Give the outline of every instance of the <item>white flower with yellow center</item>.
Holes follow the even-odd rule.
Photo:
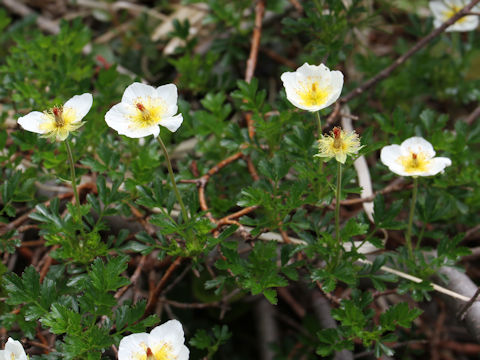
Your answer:
[[[335,157],[338,162],[344,164],[348,155],[352,156],[358,153],[358,151],[362,148],[358,134],[354,132],[347,132],[336,126],[331,132],[330,135],[321,135],[321,138],[318,140],[319,152],[315,157],[323,157],[327,161]]]
[[[93,96],[89,93],[85,93],[81,95],[75,95],[62,106],[56,106],[44,112],[34,111],[18,119],[18,123],[26,130],[41,134],[46,137],[60,141],[64,141],[68,137],[69,133],[76,130],[84,124],[81,121],[89,111],[93,102]]]
[[[183,119],[182,114],[175,115],[178,109],[177,102],[177,87],[173,84],[162,85],[156,88],[142,83],[136,82],[127,87],[123,95],[121,103],[113,106],[105,115],[105,120],[109,126],[122,135],[133,138],[138,138],[150,135],[157,137],[160,131],[159,125],[166,127],[170,131],[174,132],[181,126]]]
[[[189,350],[184,344],[184,335],[181,323],[176,320],[171,320],[163,324],[154,328],[149,334],[143,333],[133,334],[125,337],[120,341],[118,355],[119,360],[189,360]]]
[[[430,1],[429,6],[434,16],[434,26],[437,28],[441,26],[442,24],[453,16],[469,3],[469,1],[463,0],[443,0],[439,1]],[[472,15],[462,17],[453,24],[446,29],[446,31],[461,31],[469,31],[473,30],[477,27],[479,23],[478,16]]]
[[[317,66],[305,63],[294,72],[286,72],[281,75],[281,79],[285,88],[287,99],[295,106],[301,109],[313,112],[320,110],[331,105],[337,100],[341,93],[343,85],[343,74],[339,71],[332,71],[323,64]]]
[[[28,358],[23,348],[22,344],[18,341],[11,338],[10,337],[5,345],[5,346],[4,350],[0,350],[0,360],[27,360]]]
[[[412,137],[403,141],[401,145],[390,145],[382,148],[380,157],[383,164],[387,166],[390,171],[402,176],[431,176],[443,171],[446,167],[451,165],[451,159],[444,157],[435,157],[435,152],[432,145],[426,140],[420,137]]]

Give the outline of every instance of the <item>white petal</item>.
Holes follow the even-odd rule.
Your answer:
[[[182,345],[180,349],[180,351],[177,356],[177,360],[188,360],[189,358],[189,349],[184,345]]]
[[[440,20],[444,19],[444,12],[448,11],[449,9],[443,2],[439,1],[430,1],[429,4],[430,9],[432,12],[435,18]]]
[[[344,77],[342,72],[338,71],[332,71],[331,74],[331,83],[330,87],[331,93],[329,97],[329,99],[323,106],[323,108],[329,106],[335,102],[339,97],[342,91],[344,81]]]
[[[128,86],[125,91],[122,98],[122,102],[133,104],[137,98],[148,97],[156,98],[156,92],[155,88],[149,85],[143,84],[138,82],[134,82],[134,83]]]
[[[22,127],[25,130],[37,133],[42,134],[46,131],[40,129],[40,125],[47,121],[49,121],[48,117],[43,113],[38,111],[34,111],[18,119],[18,122]]]
[[[426,160],[432,158],[436,155],[432,145],[428,141],[421,137],[412,137],[403,141],[401,145],[400,144],[402,156],[408,156],[412,153],[419,153],[423,152],[426,156]]]
[[[9,359],[20,360],[27,360],[27,357],[22,345],[19,341],[9,338],[6,344],[5,345],[4,355],[6,359],[11,360]]]
[[[152,135],[155,137],[159,136],[160,130],[158,125],[153,125],[149,127],[143,127],[141,128],[133,126],[132,127],[128,127],[117,130],[120,135],[124,135],[131,138],[139,138],[147,136]]]
[[[458,22],[458,21],[452,26],[455,26],[458,30],[456,31],[469,31],[473,30],[477,27],[479,23],[478,16],[468,16],[464,17],[462,22]]]
[[[397,164],[397,160],[401,155],[401,148],[399,145],[396,144],[383,147],[380,154],[380,158],[383,164],[390,168],[392,166]]]
[[[450,159],[445,157],[436,157],[430,161],[428,173],[429,174],[424,176],[429,176],[438,174],[439,172],[443,172],[443,171],[446,167],[451,165],[452,163]]]
[[[151,332],[149,336],[149,344],[151,347],[155,347],[155,345],[167,342],[171,344],[173,352],[177,355],[181,350],[180,346],[184,344],[184,334],[182,326],[180,322],[176,320],[170,320],[163,324],[154,328]]]
[[[414,176],[417,174],[410,172],[406,172],[404,168],[401,164],[391,164],[388,168],[390,171],[398,175],[403,176]]]
[[[443,23],[444,22],[443,20],[439,18],[435,18],[434,21],[434,27],[436,28],[440,27]],[[446,29],[447,33],[449,31],[451,31],[452,26],[451,26]]]
[[[295,92],[295,90],[298,85],[296,81],[296,76],[294,72],[285,72],[281,75],[281,79],[283,83],[286,92],[288,97],[289,92],[290,93]]]
[[[174,116],[177,112],[178,108],[177,103],[178,97],[177,88],[175,84],[165,84],[167,85],[159,86],[156,90],[156,96],[161,98],[167,106],[167,109],[163,116],[169,117]]]
[[[311,108],[303,106],[300,96],[298,94],[297,89],[298,85],[296,73],[292,72],[286,72],[281,75],[281,79],[285,88],[287,99],[295,106],[301,109],[305,110],[309,110]]]
[[[465,7],[468,3],[466,1],[462,0],[443,0],[445,1],[452,6],[455,6],[461,8]]]
[[[324,64],[316,65],[311,65],[307,63],[305,63],[295,71],[298,73],[306,77],[313,77],[322,79],[322,81],[330,81],[330,70]]]
[[[310,106],[304,105],[304,102],[299,93],[303,91],[301,88],[302,84],[305,83],[306,79],[302,74],[296,73],[284,73],[284,84],[289,84],[285,86],[287,99],[291,102],[294,106],[303,110],[314,112],[319,110],[325,107],[324,105],[312,105]]]
[[[105,115],[105,120],[108,125],[113,129],[118,131],[119,128],[123,128],[124,124],[128,124],[131,122],[130,118],[134,113],[134,107],[130,106],[125,103],[120,103],[113,106]]]
[[[181,125],[183,121],[183,117],[182,114],[178,114],[178,115],[171,117],[166,118],[162,118],[160,122],[159,123],[160,125],[165,127],[172,132],[175,132]]]
[[[81,95],[75,95],[64,104],[64,108],[71,108],[75,110],[75,118],[76,116],[75,122],[81,121],[89,111],[92,106],[93,100],[93,96],[89,93],[85,93]]]
[[[138,354],[146,354],[146,349],[148,346],[148,333],[136,333],[138,334],[133,334],[125,337],[120,341],[118,353],[118,360],[131,360],[136,358],[135,355]]]

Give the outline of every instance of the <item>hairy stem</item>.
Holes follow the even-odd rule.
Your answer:
[[[188,219],[188,214],[187,212],[184,204],[177,187],[169,155],[167,150],[160,136],[161,135],[157,136],[158,141],[161,147],[167,162],[167,166],[170,177],[174,190],[177,200],[181,208],[181,209],[183,220],[185,223]]]
[[[337,177],[336,192],[335,215],[335,228],[336,240],[338,248],[338,256],[340,256],[340,254],[342,247],[340,235],[340,201],[341,193],[342,171],[342,164],[339,162],[337,162]]]
[[[319,138],[322,134],[322,127],[320,113],[321,112],[317,111],[314,113],[316,114],[318,129],[318,136]]]
[[[75,167],[72,153],[70,145],[68,140],[66,138],[65,142],[68,158],[70,169],[72,187],[74,194],[76,204],[77,208],[80,205],[79,197],[76,185],[76,180]]]
[[[418,189],[418,178],[414,176],[414,180],[412,192],[412,196],[410,209],[406,237],[406,243],[408,251],[409,257],[412,261],[414,261],[412,245],[411,241],[411,237],[413,221],[414,212]]]

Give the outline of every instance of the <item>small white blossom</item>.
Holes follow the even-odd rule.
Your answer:
[[[137,138],[144,137],[149,135],[158,136],[160,131],[159,125],[166,127],[170,131],[174,132],[179,128],[183,121],[182,114],[175,115],[178,109],[177,102],[177,87],[173,84],[162,85],[156,88],[142,83],[136,82],[127,87],[120,103],[113,106],[105,115],[105,120],[109,126],[122,135],[133,138]]]
[[[281,75],[281,79],[285,88],[287,99],[295,106],[301,109],[313,112],[320,110],[333,104],[339,97],[341,93],[343,85],[343,74],[339,71],[332,71],[322,63],[318,66],[305,63],[294,72],[286,72]]]
[[[93,102],[93,96],[89,93],[85,93],[81,95],[75,95],[62,106],[56,106],[44,112],[34,111],[18,119],[18,123],[26,130],[41,134],[46,137],[60,141],[64,140],[68,137],[69,133],[76,130],[84,124],[81,121],[89,111]]]
[[[441,26],[442,24],[453,16],[469,3],[469,1],[463,0],[443,0],[439,1],[438,0],[434,1],[430,1],[429,6],[434,16],[434,26],[437,28]],[[463,32],[474,30],[479,24],[478,16],[472,15],[462,17],[453,24],[445,30],[450,32],[455,31]],[[478,12],[477,8],[473,9]]]
[[[5,346],[4,350],[0,350],[0,360],[27,360],[28,358],[23,348],[22,344],[18,341],[11,338],[10,337],[5,345]]]
[[[319,153],[313,156],[323,158],[327,161],[335,157],[338,162],[344,164],[348,155],[353,157],[363,147],[360,142],[360,139],[356,131],[350,132],[345,131],[338,127],[336,127],[331,131],[330,135],[321,135],[321,137],[318,141],[319,149]]]
[[[125,337],[120,341],[118,355],[119,360],[189,360],[189,350],[184,344],[184,334],[181,323],[176,320],[170,320],[163,324],[154,328],[150,333],[139,333],[130,335]]]
[[[380,157],[383,164],[387,166],[390,171],[402,176],[431,176],[443,171],[446,167],[451,165],[451,159],[444,157],[435,157],[435,152],[432,145],[426,140],[420,137],[412,137],[403,141],[401,145],[390,145],[382,148]]]

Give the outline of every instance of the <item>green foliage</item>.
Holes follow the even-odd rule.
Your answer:
[[[209,358],[254,358],[255,339],[249,320],[256,297],[264,297],[288,318],[289,297],[277,296],[277,289],[288,286],[295,300],[310,311],[312,286],[334,297],[342,297],[331,313],[338,327],[321,329],[316,318],[308,313],[292,332],[288,322],[284,329],[289,339],[275,347],[278,359],[329,356],[339,350],[372,351],[375,357],[391,356],[400,334],[407,339],[418,335],[413,331],[403,334],[399,328],[414,328],[413,321],[422,314],[421,304],[399,302],[382,311],[374,304],[378,292],[392,291],[419,302],[432,299],[432,278],[442,266],[457,266],[471,244],[464,234],[480,222],[480,122],[462,121],[475,109],[480,98],[480,40],[478,32],[441,34],[386,77],[348,103],[356,130],[360,133],[375,195],[372,223],[355,199],[361,191],[352,161],[344,165],[340,199],[335,199],[336,163],[314,160],[319,132],[314,114],[293,108],[282,87],[279,74],[307,61],[311,64],[325,63],[345,73],[344,95],[383,70],[434,29],[432,19],[413,14],[417,5],[380,1],[372,11],[363,1],[319,0],[301,2],[303,12],[285,0],[267,0],[254,76],[249,82],[243,80],[252,63],[250,51],[258,5],[251,1],[187,0],[180,5],[162,0],[138,16],[125,9],[96,10],[90,19],[61,22],[59,34],[49,36],[37,30],[34,17],[11,18],[0,8],[0,202],[0,252],[8,262],[0,265],[0,321],[7,332],[32,340],[45,330],[55,337],[55,351],[35,358],[96,359],[115,357],[110,347],[117,346],[124,335],[143,332],[160,322],[151,312],[160,309],[182,320],[192,354]],[[143,79],[155,86],[175,81],[179,91],[178,108],[185,122],[174,134],[162,128],[160,133],[172,157],[175,177],[189,216],[182,215],[157,138],[132,139],[112,133],[104,121],[104,113],[120,100],[125,86]],[[31,111],[43,111],[86,91],[94,94],[94,103],[82,128],[70,136],[80,193],[80,203],[74,205],[67,156],[63,144],[46,140],[15,125],[15,120]],[[437,176],[419,179],[419,191],[411,227],[413,255],[404,247],[411,196],[411,178],[400,180],[378,160],[379,150],[386,144],[398,144],[412,135],[429,139],[438,155],[449,157],[453,165]],[[207,3],[200,23],[191,18],[173,20],[171,32],[153,42],[152,32],[168,24],[162,14],[176,14],[183,4]],[[415,282],[387,273],[386,266],[422,279]],[[334,106],[319,112],[326,132],[335,124],[326,121]],[[380,250],[370,264],[363,252],[367,244]],[[30,254],[31,240],[39,240],[46,249]],[[335,203],[344,199],[338,226],[335,220]],[[111,42],[102,44],[101,32],[111,28]],[[121,298],[118,291],[130,285],[129,277],[136,282]],[[18,260],[12,268],[11,255],[18,251]],[[85,55],[86,44],[92,45],[91,55]],[[48,256],[54,260],[50,266],[43,265]],[[165,47],[178,43],[172,54]],[[236,161],[223,162],[233,154]]]
[[[90,88],[90,83],[93,73],[92,63],[82,55],[82,49],[90,40],[90,31],[78,21],[69,24],[62,22],[60,33],[54,37],[44,35],[37,31],[31,38],[26,38],[21,35],[14,35],[15,46],[12,47],[9,55],[5,60],[5,64],[0,67],[0,80],[5,91],[11,94],[11,98],[18,108],[30,107],[45,108],[50,105],[61,103],[72,96]]]
[[[395,330],[398,326],[406,328],[410,327],[412,322],[420,315],[422,311],[418,309],[410,309],[407,303],[400,303],[395,305],[382,314],[378,324],[374,323],[373,318],[375,313],[373,309],[369,307],[373,300],[373,298],[370,293],[362,293],[356,290],[352,295],[352,300],[342,300],[339,308],[332,310],[332,315],[336,320],[341,322],[342,326],[336,329],[328,329],[322,330],[317,334],[320,344],[317,349],[317,353],[322,356],[327,356],[334,352],[345,348],[349,349],[353,349],[354,339],[360,339],[365,346],[369,347],[373,346],[375,357],[380,357],[383,355],[391,356],[394,352],[384,343],[394,341],[395,337],[391,332]]]
[[[8,304],[21,306],[21,312],[17,315],[18,319],[24,318],[30,322],[38,319],[42,326],[54,334],[63,335],[63,341],[57,341],[57,350],[67,359],[87,358],[92,359],[100,359],[102,352],[112,344],[119,339],[119,335],[124,332],[140,332],[157,323],[158,319],[154,316],[148,317],[142,320],[146,305],[145,301],[141,301],[134,305],[127,303],[117,307],[117,301],[112,294],[121,287],[128,285],[130,281],[121,275],[126,269],[128,257],[108,258],[106,262],[97,258],[86,271],[73,276],[69,275],[66,268],[62,267],[50,272],[48,276],[41,281],[38,272],[31,266],[27,268],[21,277],[12,273],[6,274],[4,287],[8,295]],[[112,324],[116,326],[116,332],[112,338],[111,331]],[[4,320],[9,316],[5,315]]]
[[[277,266],[276,261],[277,257],[275,244],[271,242],[264,243],[259,241],[255,246],[250,253],[247,259],[243,259],[239,256],[236,243],[222,243],[222,249],[225,259],[217,261],[216,267],[221,270],[227,271],[234,276],[233,280],[242,288],[249,291],[254,295],[261,293],[273,304],[277,303],[277,296],[276,292],[273,288],[287,285],[287,280],[281,275],[282,267]],[[206,283],[207,289],[219,286],[219,281],[210,281]],[[291,275],[291,271],[287,270],[286,273]]]
[[[230,338],[232,334],[228,331],[228,326],[224,325],[222,326],[216,326],[212,328],[211,334],[203,329],[199,329],[191,339],[190,338],[189,344],[198,349],[203,350],[207,350],[206,358],[211,358],[218,350],[219,346],[223,344]]]

